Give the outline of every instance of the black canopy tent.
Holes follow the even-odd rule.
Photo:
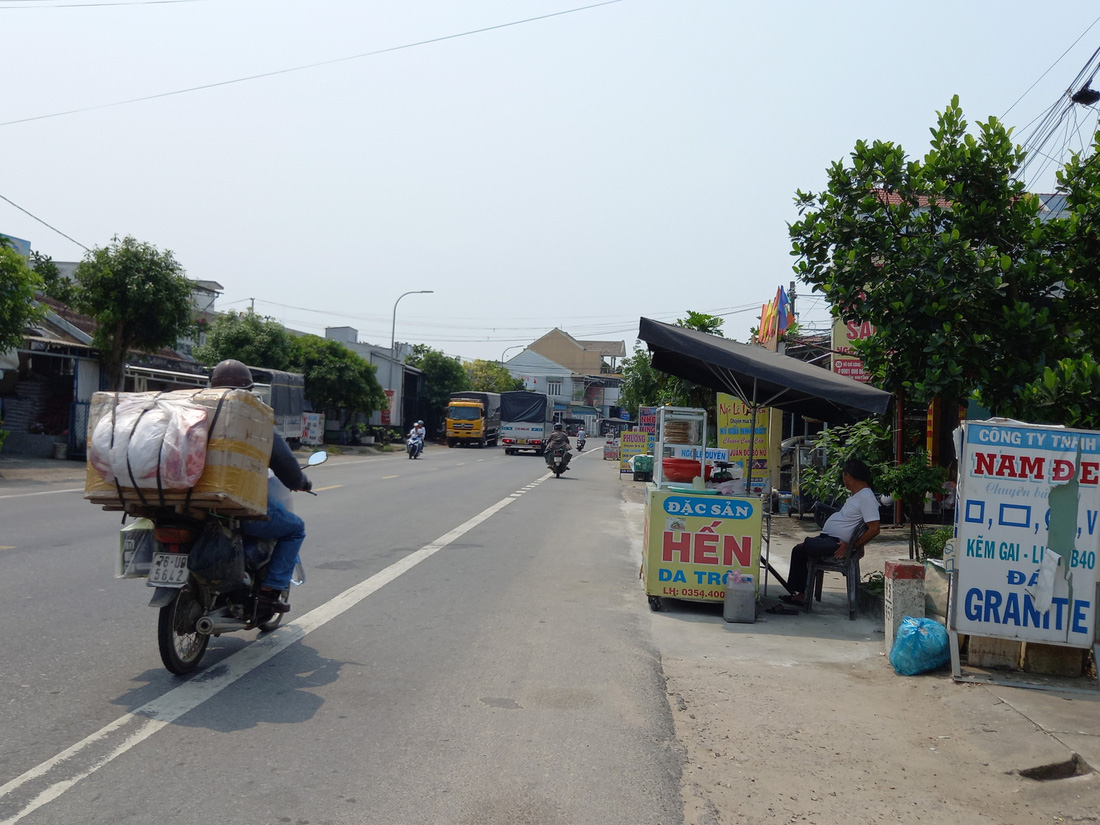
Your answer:
[[[758,346],[744,344],[717,336],[641,317],[638,337],[646,343],[652,355],[652,364],[655,369],[738,397],[749,410],[751,427],[746,475],[747,488],[751,490],[754,432],[757,411],[765,407],[774,407],[833,423],[845,423],[869,413],[880,414],[887,410],[892,397],[889,393],[802,361],[775,353]],[[765,557],[764,563],[785,589],[786,583]]]
[[[765,407],[779,408],[832,423],[852,421],[868,413],[882,414],[888,407],[892,395],[887,392],[793,358],[775,353],[758,346],[744,344],[717,336],[641,317],[638,337],[649,345],[654,369],[736,396],[753,411]]]

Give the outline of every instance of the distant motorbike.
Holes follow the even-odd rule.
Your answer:
[[[583,451],[584,447],[586,443],[586,438],[582,437],[577,437],[577,448],[578,452]]]
[[[406,442],[406,446],[409,459],[414,459],[419,457],[423,450],[423,439],[417,435],[410,435]]]
[[[547,464],[550,469],[555,475],[555,477],[560,477],[567,467],[569,462],[569,452],[563,447],[558,447],[546,454]]]
[[[182,676],[197,667],[212,636],[258,628],[262,631],[272,631],[279,625],[283,614],[263,605],[259,593],[276,543],[243,536],[240,519],[219,517],[210,512],[205,520],[181,516],[170,511],[152,519],[155,544],[146,584],[157,589],[149,605],[159,609],[157,639],[163,665],[172,673]],[[211,577],[192,569],[194,561],[206,555],[213,544],[227,549],[228,557],[236,562],[225,566],[236,569],[237,575],[227,579]],[[311,455],[306,466],[316,466],[328,458],[324,451]],[[299,562],[291,584],[303,583],[304,575]],[[284,507],[289,499],[289,491],[272,476],[268,483],[277,485],[285,492]],[[286,601],[289,592],[285,590],[280,596]]]

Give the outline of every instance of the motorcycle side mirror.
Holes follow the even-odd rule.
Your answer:
[[[326,451],[319,451],[310,455],[307,461],[307,466],[317,466],[327,461],[328,455]]]

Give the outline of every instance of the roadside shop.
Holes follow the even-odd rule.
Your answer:
[[[768,561],[772,490],[766,485],[746,495],[745,481],[756,481],[747,474],[754,465],[754,429],[758,414],[766,408],[787,410],[832,423],[844,423],[865,415],[885,413],[892,398],[889,393],[769,350],[642,317],[638,336],[650,348],[653,368],[733,396],[743,404],[750,423],[747,454],[735,462],[728,451],[706,449],[706,414],[702,410],[659,407],[653,481],[647,485],[642,573],[651,607],[660,610],[663,597],[722,602],[728,576],[740,581],[750,577],[759,594],[761,567],[786,587],[786,582]]]

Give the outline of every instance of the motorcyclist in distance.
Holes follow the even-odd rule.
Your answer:
[[[276,612],[286,613],[291,607],[280,595],[290,587],[290,582],[305,536],[304,520],[284,507],[268,493],[267,520],[243,520],[241,530],[245,535],[276,542],[260,592],[260,605]],[[290,490],[309,491],[313,486],[302,471],[290,447],[281,435],[275,431],[269,465],[276,478]],[[226,388],[253,389],[253,379],[250,369],[240,361],[229,359],[219,363],[211,373],[210,386],[214,388]]]
[[[426,435],[426,431],[421,420],[414,423],[407,437],[407,443],[415,441],[416,445],[416,457],[423,453],[424,446],[424,440]]]
[[[570,450],[571,446],[568,435],[564,431],[563,426],[560,422],[554,424],[553,431],[547,440],[545,447],[544,455],[546,459],[547,465],[552,467],[552,456],[555,449],[564,447],[565,452],[564,457],[564,463],[567,467],[571,456]]]

